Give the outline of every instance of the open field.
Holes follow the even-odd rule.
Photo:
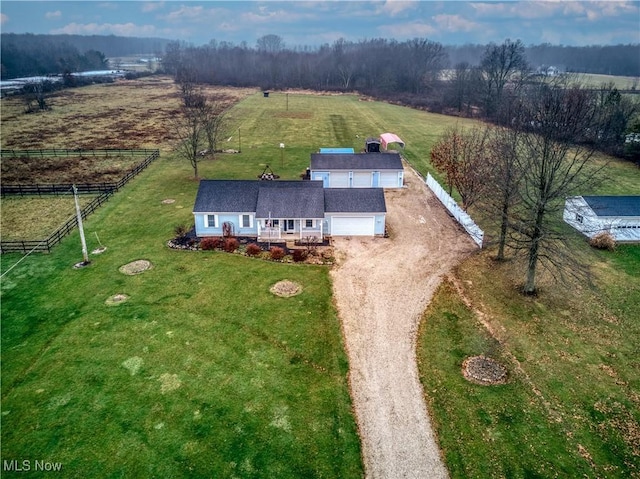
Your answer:
[[[81,259],[78,233],[70,235],[49,255],[32,255],[2,278],[2,459],[41,459],[62,462],[66,476],[215,477],[362,477],[360,448],[348,394],[344,345],[332,301],[329,274],[325,267],[275,264],[222,253],[173,251],[164,246],[177,223],[192,223],[191,209],[198,185],[188,164],[173,157],[165,120],[178,103],[172,83],[155,77],[135,82],[68,90],[49,113],[30,115],[16,114],[2,117],[2,147],[160,147],[164,154],[87,220],[85,227],[90,250],[96,247],[94,231],[109,249],[82,271],[70,267]],[[612,254],[592,253],[580,239],[576,244],[592,255],[598,289],[545,287],[539,298],[523,298],[516,293],[509,263],[498,267],[484,253],[468,259],[440,289],[423,322],[420,346],[422,381],[448,467],[453,477],[638,476],[638,364],[639,246],[628,246]],[[284,178],[297,178],[308,165],[309,154],[321,146],[351,146],[361,150],[366,137],[392,130],[408,143],[404,154],[421,173],[430,172],[429,149],[447,126],[468,121],[367,101],[355,95],[288,94],[275,92],[268,98],[253,92],[230,111],[229,148],[242,149],[242,154],[221,154],[200,164],[203,178],[255,178],[268,163]],[[510,368],[510,383],[487,389],[466,383],[460,373],[461,358],[482,352],[495,354]],[[638,167],[615,161],[610,164],[610,191],[621,194],[638,191]],[[303,294],[290,298],[274,298],[267,289],[283,278],[303,284]],[[117,268],[138,258],[152,261],[154,268],[138,276],[123,276]],[[497,323],[494,338],[476,321],[475,308]],[[130,139],[118,125],[120,118],[143,122]],[[3,273],[21,257],[5,254],[1,266]],[[107,300],[116,294],[127,294],[128,301],[109,307]],[[60,132],[54,127],[73,122],[79,112],[87,118]],[[40,128],[46,136],[27,134],[30,128]],[[98,110],[119,112],[101,117]]]
[[[102,183],[117,182],[130,170],[145,158],[140,156],[125,155],[97,156],[87,155],[83,156],[63,156],[38,158],[34,157],[2,158],[2,181],[4,185],[20,184],[24,185],[37,184]]]
[[[594,87],[598,87],[604,84],[613,83],[618,90],[637,90],[640,86],[640,77],[606,75],[598,74],[570,74],[575,76],[580,82],[588,86]]]
[[[2,148],[9,149],[63,148],[74,149],[117,149],[158,148],[171,142],[172,134],[167,128],[166,120],[175,114],[180,104],[178,89],[170,78],[153,76],[131,81],[121,80],[115,83],[63,90],[52,95],[48,102],[50,110],[33,114],[25,115],[22,100],[18,97],[2,98]],[[230,97],[241,98],[255,91],[248,89],[232,89],[208,88],[207,92]]]
[[[47,237],[67,221],[75,212],[74,196],[28,197],[18,197],[8,196],[0,199],[0,206],[2,213],[0,217],[0,238],[5,241],[16,240],[32,240],[43,239]],[[93,200],[95,196],[83,195],[78,197],[81,209]]]

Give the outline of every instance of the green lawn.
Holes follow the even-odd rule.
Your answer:
[[[465,261],[455,273],[472,304],[481,310],[490,324],[493,335],[480,323],[477,315],[467,307],[449,281],[440,287],[422,322],[418,351],[421,376],[441,446],[452,478],[515,477],[566,477],[615,478],[640,477],[640,446],[638,428],[640,421],[638,360],[640,331],[640,245],[620,246],[615,253],[586,251],[595,273],[594,288],[574,284],[570,286],[547,283],[538,298],[524,298],[515,286],[514,264],[496,264],[487,252]],[[509,368],[510,378],[508,384],[488,387],[468,383],[461,374],[461,364],[465,357],[482,354],[498,359]]]
[[[85,269],[75,270],[71,266],[82,259],[78,233],[71,235],[49,255],[32,255],[2,278],[2,459],[61,461],[65,477],[362,477],[359,443],[346,382],[347,364],[337,318],[332,303],[328,269],[321,267],[277,264],[223,253],[174,251],[164,246],[177,223],[190,221],[196,186],[186,165],[163,157],[84,222],[90,250],[97,246],[94,231],[108,249]],[[288,299],[272,296],[268,287],[284,278],[303,285],[303,294]],[[118,271],[119,266],[136,259],[149,259],[155,267],[139,276],[125,276]],[[129,300],[117,305],[106,305],[106,300],[116,294],[128,294]],[[15,254],[2,256],[3,272],[19,259]],[[178,201],[168,205],[160,202],[168,196]]]
[[[7,196],[0,199],[0,208],[2,212],[0,219],[0,238],[5,241],[16,240],[41,240],[46,238],[63,225],[76,213],[74,200],[73,196],[51,196],[47,197],[29,196]],[[81,209],[91,202],[96,196],[83,195],[78,197]]]

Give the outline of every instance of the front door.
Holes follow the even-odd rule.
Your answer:
[[[286,232],[290,232],[294,231],[294,220],[292,219],[286,219],[288,220],[284,220],[284,231]]]

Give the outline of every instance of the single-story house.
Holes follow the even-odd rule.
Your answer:
[[[195,230],[198,237],[231,235],[255,237],[262,241],[272,241],[313,237],[321,240],[327,236],[370,236],[383,235],[385,230],[386,207],[383,189],[324,189],[322,181],[271,181],[249,180],[201,180],[193,210],[195,222]]]
[[[563,215],[564,221],[588,237],[592,237],[601,232],[608,232],[619,242],[640,242],[640,196],[577,196],[567,198]]]
[[[311,154],[310,175],[312,180],[321,180],[325,188],[399,188],[403,186],[404,176],[403,164],[399,153],[394,152],[386,153],[323,154],[315,153]]]

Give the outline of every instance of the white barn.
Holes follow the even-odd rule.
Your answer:
[[[564,221],[585,235],[590,238],[601,232],[609,232],[617,242],[640,242],[640,196],[576,196],[567,198],[563,215]]]

